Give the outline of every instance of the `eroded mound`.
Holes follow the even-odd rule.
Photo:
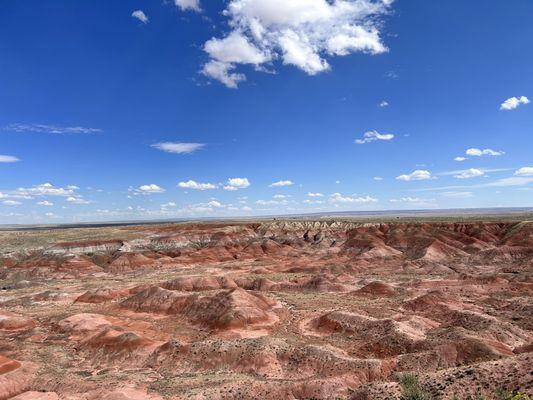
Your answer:
[[[495,399],[498,391],[521,391],[532,395],[533,307],[533,222],[495,222],[361,223],[339,220],[304,220],[296,219],[235,223],[189,223],[0,233],[0,280],[0,399],[85,400],[278,399],[400,399],[401,389],[397,380],[405,373],[415,373],[432,400],[466,400],[478,390],[488,399]]]

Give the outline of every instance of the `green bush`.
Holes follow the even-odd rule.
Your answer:
[[[422,389],[420,385],[418,377],[416,375],[407,373],[403,375],[400,379],[400,383],[402,392],[401,400],[431,400],[432,398],[430,394]]]

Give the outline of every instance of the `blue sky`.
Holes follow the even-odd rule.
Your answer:
[[[486,1],[482,0],[323,0],[129,1],[87,0],[79,1],[5,0],[0,11],[0,223],[30,223],[260,215],[330,211],[515,206],[533,206],[533,76],[530,71],[533,60],[533,3],[529,0]]]

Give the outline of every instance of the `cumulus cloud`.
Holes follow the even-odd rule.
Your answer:
[[[433,205],[435,201],[435,199],[430,199],[414,197],[406,196],[408,197],[403,197],[395,199],[388,200],[392,203],[403,203],[421,205]]]
[[[372,131],[364,132],[363,139],[357,139],[356,138],[355,143],[359,144],[363,144],[372,142],[380,140],[383,141],[388,141],[393,139],[395,135],[391,134],[381,134],[374,130]]]
[[[134,10],[131,15],[132,17],[137,19],[143,23],[143,24],[147,24],[149,21],[149,19],[147,15],[141,10]]]
[[[98,133],[102,132],[102,129],[81,127],[79,126],[69,127],[53,125],[39,124],[33,124],[16,123],[7,125],[4,130],[20,133],[28,132],[39,133],[66,134],[83,134]]]
[[[257,199],[256,204],[264,206],[269,205],[286,205],[288,202],[285,200],[258,200]]]
[[[389,105],[390,104],[386,101],[384,100],[380,102],[378,106],[381,108],[388,107]]]
[[[184,182],[180,182],[178,183],[178,187],[185,189],[200,190],[200,191],[216,189],[217,185],[210,183],[200,183],[193,180],[191,180]]]
[[[461,199],[462,198],[470,198],[474,196],[474,195],[472,192],[468,191],[448,191],[450,192],[445,192],[441,193],[442,196],[452,198],[457,198]]]
[[[15,190],[15,195],[23,196],[29,198],[36,196],[63,196],[65,197],[74,195],[77,187],[73,186],[69,186],[65,188],[61,187],[56,187],[50,183],[45,183],[43,184],[37,185],[30,188],[19,188]]]
[[[325,196],[321,193],[315,192],[317,193],[310,192],[306,194],[308,195],[306,196],[311,197],[322,197]]]
[[[374,178],[373,176],[373,180],[378,181],[382,181],[383,179],[383,178],[379,176],[375,176]]]
[[[199,143],[193,143],[171,142],[161,142],[150,145],[152,147],[165,152],[179,154],[190,154],[206,146],[205,144]]]
[[[513,97],[509,98],[503,102],[500,106],[500,110],[513,110],[520,106],[521,105],[525,105],[530,103],[530,100],[525,96],[521,96],[519,97]]]
[[[462,156],[457,156],[459,157],[455,157],[454,160],[455,161],[461,162],[467,160],[467,158]]]
[[[403,174],[399,176],[396,177],[397,180],[406,181],[428,180],[433,178],[431,172],[426,170],[416,170],[409,174]]]
[[[505,152],[493,150],[489,148],[485,149],[474,148],[470,148],[465,151],[466,155],[473,156],[481,157],[482,156],[500,156],[506,153]]]
[[[515,171],[514,175],[519,176],[533,176],[533,167],[522,167]]]
[[[37,205],[44,206],[52,206],[55,204],[51,202],[44,200],[46,201],[43,201],[37,202]]]
[[[12,163],[20,161],[20,159],[14,156],[6,155],[0,155],[0,163]]]
[[[251,185],[248,179],[246,178],[229,178],[223,188],[224,190],[233,191],[241,189],[245,189]]]
[[[485,175],[484,171],[479,169],[473,168],[472,168],[465,170],[461,171],[454,175],[455,178],[462,179],[466,179],[483,176]]]
[[[275,182],[269,185],[269,187],[279,187],[290,186],[294,185],[294,181],[293,183],[291,180],[282,180]]]
[[[356,1],[336,0],[230,0],[223,14],[229,21],[230,31],[225,37],[215,37],[204,43],[204,50],[211,59],[202,67],[202,73],[211,78],[218,80],[228,87],[233,88],[246,79],[245,75],[234,71],[240,65],[248,64],[253,66],[258,70],[267,70],[266,66],[271,66],[272,62],[279,60],[285,65],[292,65],[311,75],[329,70],[330,66],[326,58],[336,56],[344,56],[357,52],[377,54],[388,51],[381,39],[379,30],[380,25],[375,18],[387,13],[391,0],[360,0]],[[199,9],[199,2],[190,0],[174,0],[178,3],[189,3],[188,9]]]
[[[66,201],[72,204],[90,204],[90,201],[84,199],[80,197],[75,197],[71,196],[66,199]]]
[[[201,10],[200,4],[200,0],[174,0],[176,6],[180,8],[181,10],[186,11],[193,11],[200,12]]]
[[[16,206],[21,204],[21,202],[13,200],[6,200],[2,201],[2,204],[8,206]]]
[[[209,202],[206,204],[210,207],[215,208],[221,208],[222,206],[222,205],[219,201],[213,200]]]
[[[134,190],[135,193],[138,194],[148,195],[165,192],[165,189],[155,184],[149,184],[145,185],[142,185],[135,189]]]
[[[374,203],[378,202],[378,199],[369,196],[359,197],[345,196],[340,193],[334,193],[330,196],[329,200],[331,203],[354,204],[363,204]]]

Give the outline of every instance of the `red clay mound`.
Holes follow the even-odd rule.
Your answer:
[[[35,376],[38,369],[38,365],[28,362],[18,363],[17,361],[11,360],[3,356],[0,360],[6,371],[0,374],[0,400],[5,400],[24,392],[28,390]]]
[[[277,321],[277,317],[271,311],[272,307],[277,303],[258,293],[251,293],[239,288],[225,292],[221,292],[213,296],[209,296],[199,297],[185,306],[182,312],[189,317],[192,321],[200,322],[209,326],[213,329],[226,329],[245,328],[251,325],[271,325]]]
[[[94,273],[103,272],[102,268],[95,264],[89,259],[83,256],[75,256],[70,258],[63,262],[61,264],[58,270],[71,272],[82,273],[86,274],[89,273]]]
[[[21,394],[17,396],[11,398],[10,400],[58,400],[60,399],[56,392],[40,392],[30,391]]]
[[[27,317],[19,316],[15,314],[8,312],[4,311],[0,311],[0,330],[9,331],[24,331],[32,329],[36,326],[36,322],[32,319]]]
[[[130,309],[139,312],[171,313],[170,310],[174,308],[174,303],[180,303],[188,299],[190,295],[181,295],[173,291],[162,288],[158,286],[152,286],[142,290],[133,296],[128,298],[121,303],[122,307]]]
[[[85,335],[89,333],[94,333],[106,327],[113,325],[111,319],[99,314],[81,313],[83,314],[76,314],[62,320],[58,323],[58,327],[61,331],[69,333],[73,335]]]
[[[370,283],[355,291],[351,292],[351,294],[366,297],[378,298],[385,297],[391,297],[396,294],[396,290],[391,285],[378,281],[374,281]]]
[[[151,287],[123,301],[122,306],[136,311],[153,312],[185,315],[192,323],[200,323],[214,329],[236,329],[245,328],[252,325],[264,326],[273,324],[277,321],[277,317],[271,310],[277,303],[258,293],[251,293],[239,288],[221,292],[213,295],[202,296],[197,294],[189,295],[180,295],[175,292],[158,287]]]
[[[21,365],[20,363],[16,361],[0,355],[0,375],[13,371],[19,368]]]
[[[111,263],[108,267],[108,271],[114,273],[118,273],[131,271],[156,264],[155,260],[144,255],[139,253],[126,253],[121,255]]]
[[[378,319],[357,314],[340,311],[335,311],[326,314],[312,321],[311,326],[318,332],[325,334],[332,334],[337,333],[351,335],[353,341],[361,341],[360,350],[373,354],[379,357],[386,357],[400,354],[411,351],[415,345],[425,339],[425,332],[408,324],[390,319]]]
[[[126,289],[122,290],[115,290],[108,288],[99,288],[97,289],[89,290],[77,298],[74,302],[87,303],[92,303],[96,304],[114,300],[118,298],[127,296],[129,294],[129,290]]]
[[[441,291],[435,290],[415,298],[411,300],[406,301],[402,306],[407,310],[418,312],[430,312],[434,309],[441,309],[442,307],[446,308],[445,303],[450,300],[449,296],[448,296]]]
[[[237,284],[231,279],[226,277],[206,276],[181,276],[161,285],[161,287],[169,290],[188,291],[203,291],[221,289],[232,289],[237,287]]]

